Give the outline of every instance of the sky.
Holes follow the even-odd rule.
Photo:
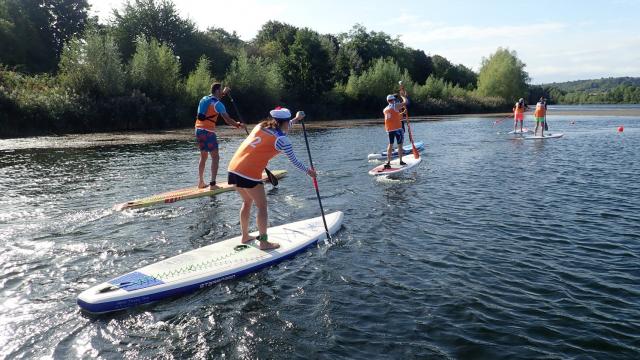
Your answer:
[[[504,0],[468,1],[451,0],[395,1],[275,0],[239,0],[225,1],[173,0],[182,17],[192,19],[201,30],[214,26],[236,33],[245,41],[254,38],[261,26],[269,20],[276,20],[300,27],[307,27],[324,34],[336,34],[349,31],[357,22],[371,31],[384,31],[412,48],[424,50],[428,55],[440,54],[456,64],[460,63],[476,71],[480,69],[482,61],[501,47],[516,51],[517,55],[526,65],[532,84],[624,76],[640,76],[640,0],[577,1],[569,0],[508,1]],[[120,9],[125,0],[89,0],[93,15],[99,15],[101,22],[109,22],[113,8]]]

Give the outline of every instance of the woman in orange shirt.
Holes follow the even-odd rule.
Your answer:
[[[520,98],[518,102],[514,105],[513,109],[514,115],[514,132],[516,132],[518,123],[520,123],[520,133],[522,133],[523,129],[524,112],[528,109],[528,106],[524,103],[524,99]]]
[[[279,107],[270,111],[270,117],[258,124],[238,148],[230,162],[228,169],[228,183],[236,185],[238,192],[243,199],[243,203],[240,212],[240,221],[242,236],[242,244],[254,240],[249,237],[249,220],[251,208],[255,202],[257,210],[257,224],[259,235],[256,239],[259,243],[260,249],[265,250],[278,248],[280,244],[268,242],[267,229],[268,220],[267,207],[267,200],[262,180],[262,173],[270,160],[281,152],[285,153],[289,160],[301,171],[315,179],[316,175],[315,170],[307,167],[299,161],[296,157],[289,139],[286,135],[291,124],[304,118],[304,112],[299,111],[294,119],[291,119],[291,113],[288,109]]]

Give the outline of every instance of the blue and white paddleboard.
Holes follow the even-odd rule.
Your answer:
[[[240,236],[196,249],[141,268],[87,289],[78,296],[77,303],[83,310],[93,313],[102,313],[120,310],[178,295],[187,293],[247,274],[294,256],[326,237],[322,216],[275,227],[269,229],[269,241],[279,243],[281,248],[266,251],[260,250],[257,240],[242,245]],[[343,219],[343,213],[339,211],[326,215],[326,220],[329,233],[333,234],[340,229]],[[258,236],[257,232],[251,236]]]
[[[369,154],[368,156],[368,160],[385,159],[387,158],[387,151],[383,151],[379,153]],[[408,155],[412,153],[412,146],[410,143],[407,145],[403,145],[403,151],[404,155]],[[416,149],[420,152],[424,151],[424,144],[422,141],[414,142]],[[391,155],[393,160],[398,157],[398,152],[396,148]]]

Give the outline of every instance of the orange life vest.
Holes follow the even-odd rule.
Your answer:
[[[216,122],[218,118],[219,113],[216,111],[215,107],[219,100],[209,94],[201,99],[199,105],[198,110],[198,114],[195,123],[195,128],[205,129],[214,132],[216,127]]]
[[[538,102],[536,105],[536,110],[535,108],[534,116],[537,118],[543,118],[546,114],[546,108],[544,103]]]
[[[517,113],[524,113],[524,105],[520,105],[520,103],[516,103],[516,105],[514,107],[514,111]]]
[[[389,105],[383,110],[385,122],[385,130],[388,132],[400,129],[402,128],[402,114],[396,110],[394,105]]]
[[[277,134],[263,128],[258,125],[251,132],[248,137],[244,140],[236,151],[229,164],[228,171],[255,181],[260,181],[262,178],[262,173],[270,160],[280,153],[276,148],[276,142],[278,138]]]

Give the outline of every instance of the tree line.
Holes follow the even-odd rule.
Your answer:
[[[546,95],[553,103],[562,104],[640,104],[640,78],[626,77],[619,77],[617,78],[605,78],[588,80],[570,81],[562,83],[554,83],[537,86],[534,88],[538,93]]]
[[[191,20],[182,18],[171,0],[133,0],[114,10],[112,20],[106,25],[88,16],[89,5],[86,0],[0,0],[0,137],[45,133],[84,132],[130,129],[156,129],[192,126],[198,99],[208,93],[212,81],[220,81],[232,87],[234,97],[248,121],[258,121],[276,104],[304,109],[316,119],[328,119],[379,116],[386,94],[393,92],[401,79],[412,96],[412,114],[442,114],[503,111],[509,109],[514,100],[527,94],[529,77],[514,51],[500,48],[483,60],[479,73],[438,55],[428,55],[383,32],[370,31],[358,23],[348,32],[332,35],[275,21],[265,22],[253,40],[244,41],[235,34],[214,26],[200,31]]]

